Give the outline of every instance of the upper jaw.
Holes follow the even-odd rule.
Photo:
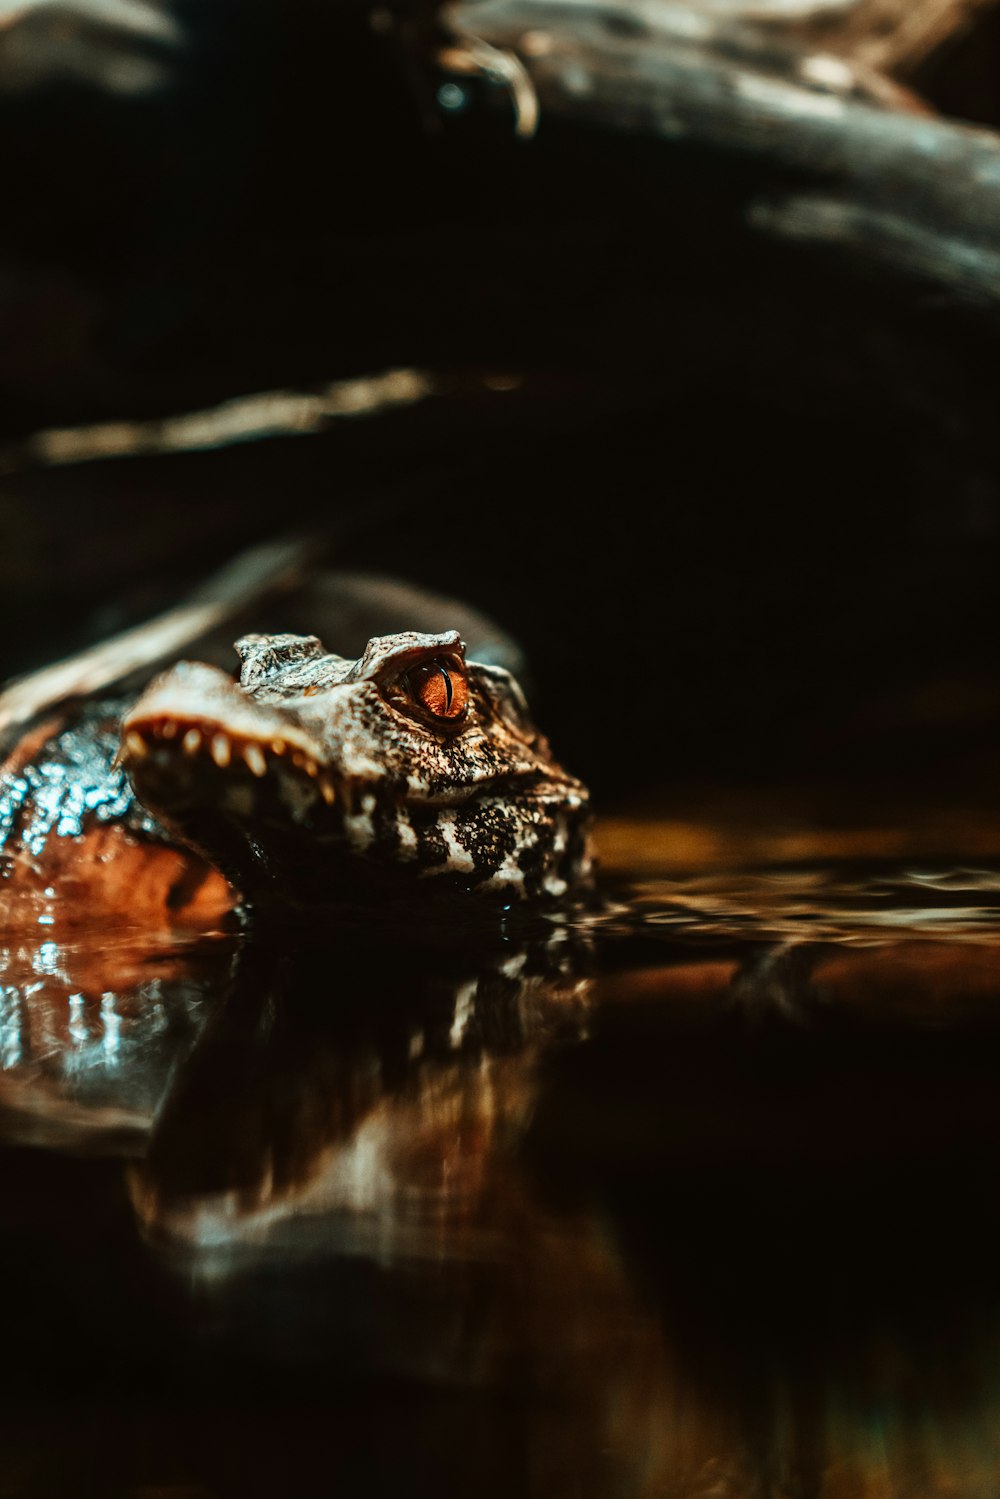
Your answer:
[[[186,724],[207,734],[224,733],[233,740],[264,745],[278,740],[319,764],[325,760],[323,747],[309,731],[275,706],[253,700],[221,670],[198,663],[183,662],[153,681],[130,711],[123,717],[122,730],[124,740],[130,733],[142,735],[158,724]]]
[[[196,663],[182,663],[153,682],[122,720],[120,760],[131,776],[141,797],[158,813],[162,802],[192,802],[202,799],[199,793],[213,781],[213,791],[220,791],[219,776],[228,788],[280,775],[311,789],[317,802],[333,805],[337,794],[322,744],[304,727],[273,706],[251,700],[223,671]]]

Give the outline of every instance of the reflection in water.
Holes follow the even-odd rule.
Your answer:
[[[0,946],[0,1116],[4,1140],[90,1150],[140,1150],[175,1064],[190,1048],[213,995],[233,961],[226,942],[174,944],[167,937],[156,941],[132,932],[96,940],[88,934],[67,940],[29,939],[22,931],[8,946]]]
[[[531,1113],[541,1050],[583,1032],[588,981],[579,973],[574,934],[555,927],[479,954],[445,948],[422,950],[405,934],[357,930],[290,952],[255,944],[244,952],[229,1000],[217,1008],[171,1089],[142,1164],[133,1173],[133,1199],[150,1238],[191,1254],[254,1253],[375,1253],[392,1259],[482,1253],[478,1236],[491,1232],[478,1203],[490,1189],[493,1164],[510,1157]]]
[[[108,1490],[256,1494],[323,1490],[598,1496],[957,1496],[972,1499],[1000,1490],[1000,1211],[994,1185],[1000,1136],[1000,948],[995,871],[864,864],[691,877],[643,873],[594,921],[512,927],[491,935],[353,925],[308,943],[286,931],[143,948],[138,940],[22,944],[5,954],[0,1001],[0,1123],[5,1141],[105,1152],[105,1160],[57,1167],[52,1152],[8,1150],[8,1268],[33,1311],[81,1259],[81,1234],[103,1280],[85,1342],[88,1375],[123,1391],[124,1368],[200,1411],[233,1400],[225,1480],[196,1442],[178,1459],[168,1435],[122,1464]],[[55,1170],[75,1206],[105,1203],[93,1225],[34,1202],[27,1183]],[[5,1322],[17,1379],[39,1354],[17,1306]],[[37,1269],[28,1248],[40,1222],[55,1226]],[[260,1456],[268,1439],[280,1443],[281,1475]],[[317,1451],[313,1418],[338,1435]]]
[[[770,868],[696,876],[644,879],[631,883],[625,914],[626,926],[637,920],[655,928],[674,928],[688,938],[700,927],[714,941],[724,934],[776,941],[829,940],[854,946],[922,933],[954,940],[990,938],[1000,916],[1000,873],[983,868],[896,868],[883,864],[835,870],[807,866]]]

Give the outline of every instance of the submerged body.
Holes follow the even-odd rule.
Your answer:
[[[0,920],[13,920],[25,899],[71,902],[59,916],[80,920],[95,906],[142,918],[159,906],[173,919],[193,921],[226,909],[239,893],[253,905],[310,906],[430,892],[482,895],[500,902],[560,899],[590,878],[586,789],[562,770],[532,723],[515,679],[503,668],[467,662],[458,632],[404,632],[373,638],[358,661],[330,654],[313,635],[252,635],[237,643],[243,666],[238,682],[216,667],[184,661],[156,678],[133,705],[95,704],[36,723],[6,762],[0,780]]]

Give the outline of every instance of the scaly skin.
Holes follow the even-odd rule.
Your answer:
[[[33,723],[0,765],[0,939],[17,932],[30,933],[35,943],[64,937],[81,926],[204,929],[216,925],[233,906],[237,894],[225,878],[191,850],[172,841],[136,799],[125,771],[116,762],[122,704],[106,700],[55,708]]]
[[[358,662],[327,653],[314,636],[248,636],[236,645],[244,663],[239,684],[215,668],[183,662],[156,679],[123,719],[121,760],[143,805],[183,843],[200,851],[255,903],[311,905],[422,891],[477,893],[504,902],[560,898],[585,884],[590,875],[587,792],[553,760],[547,742],[531,724],[520,690],[506,670],[466,662],[463,643],[455,631],[434,635],[406,632],[372,639]]]

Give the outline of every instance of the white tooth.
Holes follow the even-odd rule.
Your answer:
[[[277,755],[282,755],[286,749],[285,741],[279,738],[277,738],[271,741],[271,750]]]
[[[316,778],[318,774],[318,766],[313,760],[309,759],[305,761],[304,767],[308,775],[312,778]]]
[[[130,731],[125,735],[124,746],[130,755],[137,759],[144,758],[148,752],[148,747],[143,736],[136,731]]]
[[[252,743],[246,745],[243,751],[243,758],[255,777],[263,777],[266,773],[267,766],[264,754],[259,745]]]
[[[333,805],[336,799],[336,794],[333,786],[328,780],[324,779],[320,783],[320,791],[325,802],[330,805]]]
[[[202,733],[196,728],[191,728],[184,735],[182,742],[184,752],[189,755],[195,755],[201,747],[202,741]]]
[[[211,742],[211,753],[214,761],[218,767],[223,768],[229,766],[231,755],[231,746],[228,737],[222,733],[216,733]]]
[[[178,731],[178,726],[176,722],[172,720],[168,720],[164,722],[160,731],[162,739],[173,739],[176,735]]]

